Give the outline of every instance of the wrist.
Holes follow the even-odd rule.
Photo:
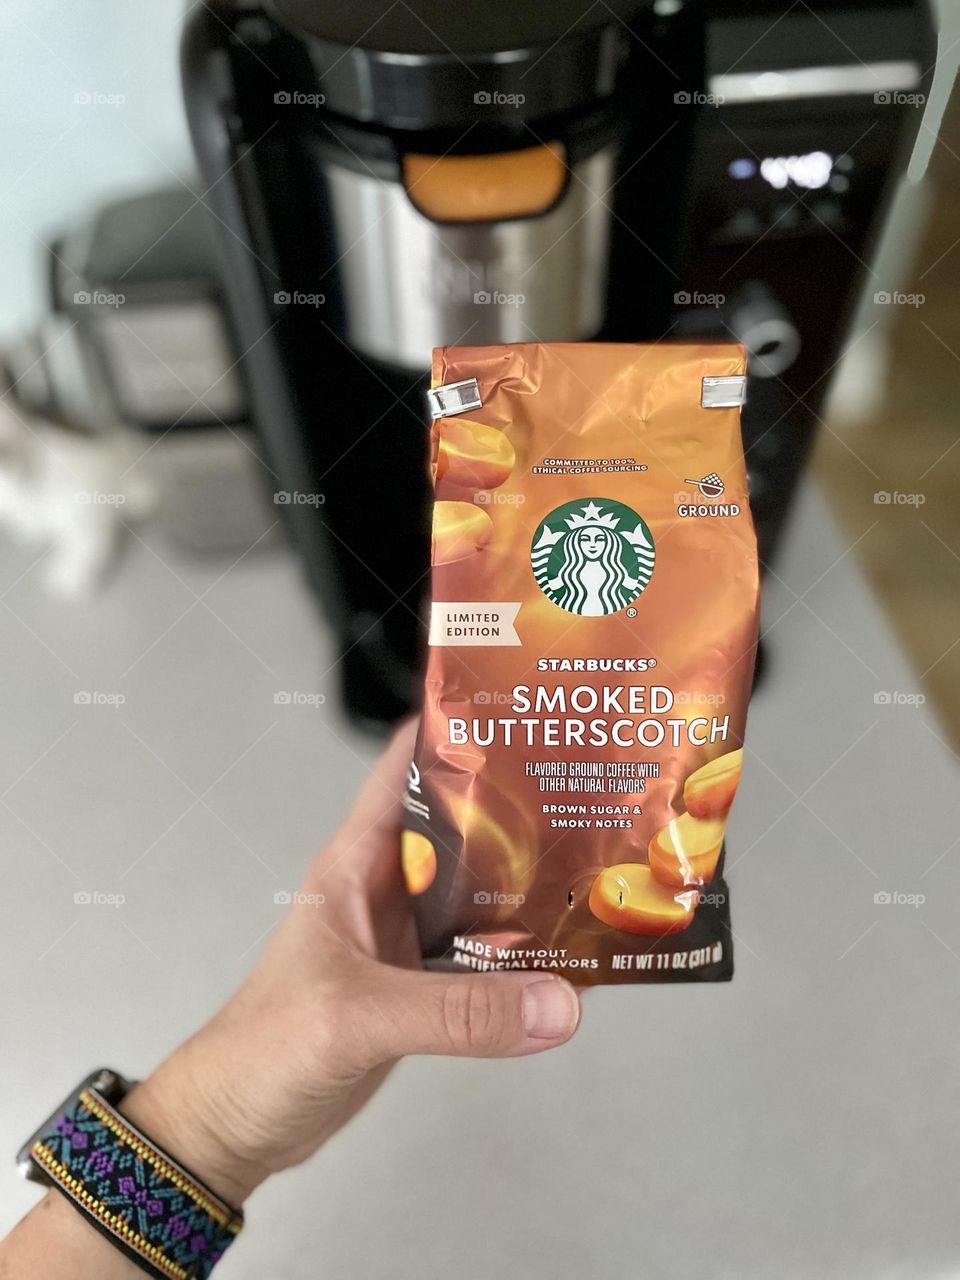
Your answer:
[[[158,1146],[233,1208],[238,1208],[268,1175],[269,1171],[256,1157],[242,1151],[233,1136],[230,1098],[220,1090],[219,1074],[208,1060],[201,1033],[165,1060],[151,1075],[133,1088],[117,1109]]]

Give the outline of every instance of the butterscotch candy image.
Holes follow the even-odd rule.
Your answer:
[[[466,502],[438,501],[434,505],[432,543],[432,564],[437,565],[453,563],[474,554],[489,543],[493,535],[493,524],[488,514],[482,508]]]
[[[724,821],[714,819],[700,820],[687,813],[672,820],[654,835],[648,849],[648,857],[652,873],[659,882],[671,889],[701,885],[709,882],[715,873],[723,842],[725,825]]]
[[[704,819],[724,817],[731,807],[740,779],[743,760],[743,750],[739,749],[716,758],[690,775],[684,785],[684,802],[688,812],[695,817]]]
[[[411,895],[417,895],[426,891],[434,881],[437,870],[436,854],[433,844],[421,834],[405,830],[402,835],[401,846],[401,862],[407,889]]]
[[[626,933],[656,936],[675,933],[688,927],[695,914],[695,893],[689,890],[679,892],[655,879],[648,865],[633,863],[623,863],[604,869],[595,880],[589,896],[589,908],[599,920],[613,928]]]
[[[496,488],[505,482],[513,470],[516,460],[514,448],[502,430],[473,422],[448,421],[442,424],[438,447],[436,481],[444,480],[459,487],[477,490],[487,490]]]

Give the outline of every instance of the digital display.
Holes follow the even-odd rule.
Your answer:
[[[825,151],[817,150],[806,153],[764,157],[758,162],[752,158],[742,157],[733,160],[728,167],[728,172],[734,179],[745,180],[759,174],[768,185],[777,190],[782,190],[790,184],[805,190],[815,190],[825,187],[830,181],[834,168],[834,157]]]

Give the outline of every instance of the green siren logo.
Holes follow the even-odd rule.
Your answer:
[[[604,498],[589,498],[569,502],[554,509],[537,528],[531,545],[531,564],[538,586],[552,602],[568,612],[582,616],[600,616],[618,612],[632,603],[648,585],[654,568],[655,552],[653,539],[648,526],[636,512],[624,504]]]

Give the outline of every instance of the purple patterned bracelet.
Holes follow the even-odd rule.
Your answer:
[[[205,1280],[243,1225],[243,1212],[229,1207],[127,1121],[94,1088],[87,1088],[33,1145],[30,1154],[51,1180],[117,1247],[149,1273],[165,1280]]]

